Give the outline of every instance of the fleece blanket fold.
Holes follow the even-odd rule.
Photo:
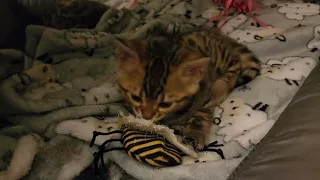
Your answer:
[[[145,0],[138,1],[110,0],[102,2],[115,8],[109,8],[101,18],[95,29],[76,29],[58,30],[41,26],[29,25],[26,30],[27,39],[26,52],[11,50],[0,50],[0,78],[2,82],[0,86],[0,113],[5,119],[19,127],[7,127],[0,131],[0,142],[8,142],[9,146],[0,148],[0,169],[5,169],[9,164],[7,152],[13,151],[18,138],[31,132],[39,134],[46,138],[53,138],[41,147],[29,174],[24,179],[67,179],[73,178],[93,162],[92,154],[95,149],[91,149],[87,146],[91,139],[93,131],[109,132],[117,128],[116,122],[119,112],[126,112],[115,78],[115,62],[113,54],[113,41],[115,37],[131,38],[144,37],[148,30],[155,27],[163,28],[170,32],[180,32],[197,28],[211,28],[215,25],[209,21],[211,17],[221,13],[221,9],[210,1],[169,1]],[[268,132],[311,71],[317,66],[320,55],[320,6],[315,4],[291,3],[279,3],[270,5],[266,3],[255,15],[268,26],[262,27],[248,15],[234,13],[219,22],[218,26],[222,32],[241,43],[246,44],[260,59],[262,66],[261,75],[249,83],[234,90],[230,95],[214,112],[213,126],[208,144],[217,141],[226,159],[217,158],[214,152],[200,152],[197,158],[187,157],[180,166],[165,168],[155,168],[136,161],[123,152],[117,151],[109,152],[104,155],[109,180],[132,179],[147,180],[154,179],[225,180],[253,148]],[[57,168],[54,175],[49,173],[51,168]],[[100,142],[113,137],[100,137]],[[62,158],[53,158],[50,152]],[[110,143],[110,147],[122,145]],[[47,170],[39,171],[40,166]]]

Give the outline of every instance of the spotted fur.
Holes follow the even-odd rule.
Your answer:
[[[153,121],[159,123],[167,124],[186,135],[189,135],[197,141],[197,147],[201,149],[203,147],[212,124],[211,119],[213,108],[222,102],[235,87],[248,83],[259,74],[260,70],[259,60],[256,57],[249,49],[226,36],[222,35],[218,30],[202,30],[194,31],[183,34],[172,34],[156,29],[148,34],[145,39],[127,40],[116,40],[115,47],[115,54],[118,64],[117,79],[124,92],[124,97],[131,106],[136,115]],[[175,117],[173,121],[165,117]]]

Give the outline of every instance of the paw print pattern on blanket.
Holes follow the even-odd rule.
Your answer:
[[[23,73],[29,76],[29,77],[31,81],[29,85],[33,88],[36,87],[41,87],[45,85],[46,83],[53,82],[57,80],[59,76],[55,70],[53,68],[51,64],[47,64],[39,62],[34,62],[33,67],[24,71]]]
[[[58,83],[47,83],[42,87],[36,88],[29,91],[24,92],[23,95],[24,98],[32,100],[40,100],[46,95],[49,93],[56,92],[63,90],[65,87]]]
[[[319,25],[315,27],[314,30],[314,38],[309,42],[307,46],[311,51],[315,51],[320,49],[320,25]]]
[[[214,6],[204,11],[201,15],[202,18],[209,19],[212,17],[220,15],[221,11],[217,6]]]
[[[54,70],[51,64],[47,64],[40,62],[36,61],[35,63],[34,61],[33,67],[24,71],[19,75],[21,80],[21,83],[28,86],[23,93],[22,96],[27,99],[34,100],[38,100],[42,99],[45,95],[51,92],[54,92],[59,91],[63,89],[63,86],[58,83],[54,82],[59,78],[59,74]]]
[[[275,28],[271,26],[263,27],[262,27],[249,26],[244,29],[237,29],[230,33],[229,36],[234,39],[240,43],[246,42],[247,43],[253,43],[264,40],[272,40],[276,39],[283,42],[284,41],[286,41],[286,37],[281,34],[285,32],[285,30],[280,28]]]
[[[270,129],[271,129],[275,122],[275,120],[268,120],[252,128],[247,131],[242,135],[236,138],[235,140],[239,142],[240,145],[247,149],[252,148],[252,146],[253,146],[259,143],[263,137],[267,134]]]
[[[54,130],[59,134],[63,134],[72,136],[85,141],[89,142],[92,140],[93,134],[94,131],[101,132],[109,132],[114,131],[119,129],[118,126],[118,122],[117,124],[118,117],[113,118],[109,118],[105,120],[100,120],[96,118],[92,117],[85,117],[85,118],[73,120],[68,120],[64,121],[57,125],[56,129]],[[121,138],[119,134],[115,133],[110,135],[104,136],[97,136],[96,139],[95,144],[100,145],[107,140],[112,139],[116,139]]]
[[[112,80],[111,81],[107,81],[101,84],[100,85],[88,90],[83,89],[81,94],[85,99],[85,104],[103,104],[111,102],[114,102],[122,99],[121,93],[119,88],[116,82]]]
[[[278,10],[279,13],[283,13],[284,14],[286,18],[294,20],[303,20],[305,16],[309,16],[318,15],[320,14],[320,5],[308,3],[282,3],[284,4],[279,4],[276,6],[281,7]]]
[[[254,128],[260,124],[261,124],[268,120],[268,115],[265,111],[268,105],[263,105],[262,101],[253,107],[247,104],[241,99],[228,99],[220,105],[223,110],[221,114],[221,122],[219,125],[220,129],[217,131],[217,135],[225,136],[224,137],[223,141],[228,142],[234,140],[240,136],[245,135],[250,129]],[[251,136],[247,136],[247,142],[250,140]]]
[[[198,155],[199,157],[196,159],[190,156],[186,156],[182,157],[182,163],[180,164],[185,165],[197,163],[205,163],[205,162],[221,160],[222,159],[220,155],[215,152],[199,152]]]
[[[65,34],[66,39],[70,45],[71,45],[78,48],[82,48],[89,51],[90,53],[88,54],[92,54],[94,52],[90,52],[90,49],[93,49],[98,47],[102,42],[103,37],[105,37],[111,35],[105,32],[92,32],[94,31],[80,32],[74,31],[71,29],[69,30],[67,30]],[[113,21],[116,18],[112,18]],[[120,13],[123,11],[119,12]]]
[[[119,10],[124,9],[122,8],[126,8],[128,9],[133,5],[134,5],[135,0],[124,0],[126,1],[120,0],[109,0],[105,2],[102,3],[105,4],[107,6],[115,8]]]
[[[292,80],[294,84],[299,85],[297,81],[300,81],[307,77],[312,70],[316,65],[316,61],[313,58],[309,57],[285,57],[284,59],[280,60],[271,60],[267,61],[267,63],[262,66],[261,73],[264,76],[277,80],[285,80],[288,85],[292,85],[292,83],[288,80]]]

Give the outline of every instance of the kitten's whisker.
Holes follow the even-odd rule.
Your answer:
[[[134,113],[136,117],[141,118],[142,118],[142,114],[140,110],[136,110],[135,108],[132,108]]]
[[[150,120],[154,123],[156,123],[161,120],[164,116],[156,116]]]

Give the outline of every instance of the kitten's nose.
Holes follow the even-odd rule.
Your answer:
[[[147,100],[140,108],[141,114],[143,118],[147,120],[151,120],[154,116],[156,113],[155,101],[153,100]]]
[[[141,110],[141,114],[143,118],[148,120],[152,119],[155,114],[155,112],[151,104],[149,104],[144,106],[139,110]]]
[[[152,111],[146,111],[142,110],[142,117],[147,120],[148,120],[152,119],[155,113]]]

